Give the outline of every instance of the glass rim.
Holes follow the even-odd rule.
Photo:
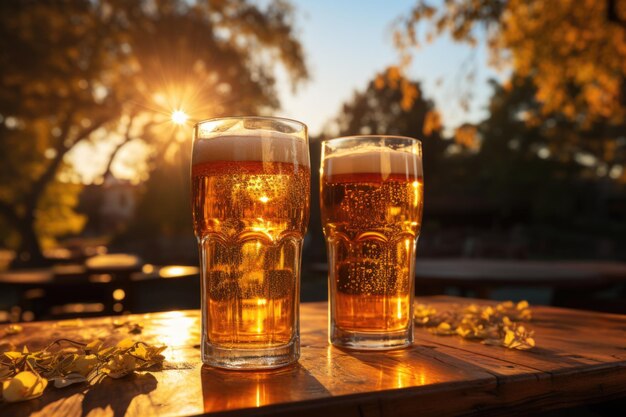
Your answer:
[[[348,136],[344,136],[322,140],[321,142],[322,144],[335,141],[349,139],[395,139],[408,140],[418,144],[422,146],[422,140],[415,138],[407,136],[399,135],[350,135]]]
[[[198,128],[202,124],[209,122],[214,122],[230,120],[245,120],[243,119],[252,120],[272,120],[281,122],[285,122],[294,123],[301,126],[304,130],[308,132],[308,126],[303,122],[297,120],[279,116],[225,116],[223,117],[218,117],[205,119],[197,121],[194,125],[194,128]]]

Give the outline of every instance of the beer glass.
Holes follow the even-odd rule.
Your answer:
[[[416,242],[420,232],[423,202],[422,156],[421,142],[413,138],[389,136],[355,136],[327,140],[322,143],[322,164],[320,173],[322,223],[327,244],[329,275],[329,340],[333,345],[364,350],[379,350],[399,348],[411,344],[413,340],[414,262]]]
[[[202,359],[204,363],[215,367],[235,369],[262,369],[275,368],[295,362],[299,356],[299,307],[301,248],[309,217],[310,172],[307,127],[299,122],[282,118],[231,117],[204,121],[195,126],[192,160],[192,198],[194,230],[199,246],[202,288]]]

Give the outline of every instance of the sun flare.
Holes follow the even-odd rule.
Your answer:
[[[188,119],[188,115],[182,110],[177,110],[172,113],[172,114],[171,118],[173,123],[179,125],[184,125]]]

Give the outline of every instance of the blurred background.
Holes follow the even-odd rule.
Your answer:
[[[229,115],[274,115],[294,118],[309,124],[312,179],[311,219],[303,256],[302,300],[309,301],[326,299],[326,256],[318,205],[320,140],[350,134],[391,134],[418,137],[424,142],[425,208],[416,267],[417,294],[446,294],[504,299],[626,313],[626,0],[402,0],[398,1],[210,0],[76,0],[67,2],[0,1],[0,322],[199,307],[198,255],[191,225],[190,166],[192,127],[195,121]]]

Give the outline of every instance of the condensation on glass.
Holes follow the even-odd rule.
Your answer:
[[[299,297],[302,242],[309,220],[310,167],[306,126],[299,122],[281,118],[233,117],[199,122],[195,128],[192,161],[193,224],[199,247],[202,285],[202,359],[205,364],[222,368],[243,369],[275,368],[295,362],[299,356]]]
[[[388,136],[356,136],[328,140],[322,143],[321,190],[320,199],[323,229],[327,244],[329,276],[329,339],[332,344],[349,348],[378,350],[400,348],[413,343],[414,264],[416,244],[420,232],[423,204],[423,178],[421,141],[412,138]]]

